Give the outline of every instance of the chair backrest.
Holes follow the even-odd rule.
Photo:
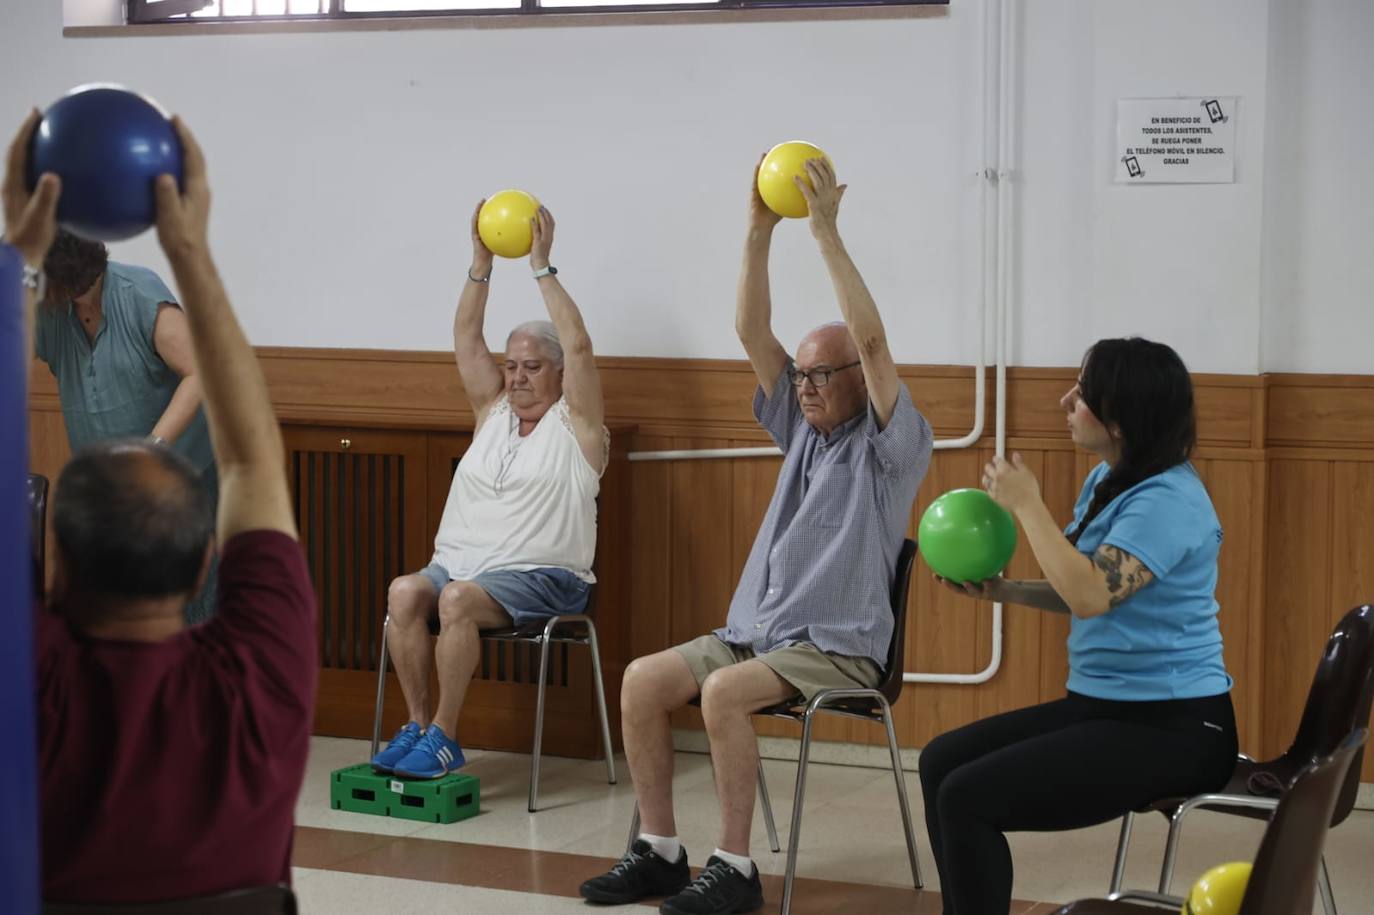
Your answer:
[[[917,542],[907,537],[903,542],[896,561],[890,599],[894,620],[893,634],[888,653],[884,678],[879,688],[890,704],[895,703],[900,695],[903,685],[905,634],[911,573],[917,549]]]
[[[36,596],[42,597],[45,581],[46,511],[49,484],[47,478],[41,475],[30,473],[27,482],[27,495],[30,512],[30,532],[32,541],[33,561],[33,588]]]
[[[1374,605],[1362,605],[1348,611],[1332,632],[1317,668],[1294,741],[1284,756],[1294,772],[1332,753],[1353,730],[1368,726],[1374,697]],[[1362,749],[1344,782],[1333,813],[1333,825],[1343,821],[1353,808],[1358,789]]]
[[[1340,789],[1368,737],[1367,729],[1359,728],[1348,734],[1334,752],[1315,762],[1300,772],[1282,798],[1268,825],[1256,856],[1239,915],[1284,915],[1312,912],[1323,846]]]
[[[44,915],[297,915],[296,899],[291,889],[285,886],[268,886],[235,890],[213,896],[155,903],[99,905],[48,903],[44,905]]]

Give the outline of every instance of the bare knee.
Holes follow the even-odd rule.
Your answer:
[[[441,630],[452,627],[477,628],[477,615],[480,604],[486,597],[486,593],[478,585],[465,581],[453,581],[444,587],[438,598],[438,613]]]
[[[434,587],[427,579],[418,575],[408,575],[396,578],[391,583],[388,590],[388,616],[395,622],[401,625],[409,625],[425,622],[432,611],[435,599]]]
[[[687,678],[691,680],[690,685],[682,679],[680,665],[670,663],[675,659],[669,656],[669,651],[634,659],[627,667],[622,681],[621,698],[622,713],[627,716],[664,713],[685,705],[694,692],[695,682],[688,671]]]
[[[739,704],[738,695],[731,669],[727,667],[714,671],[706,677],[701,689],[701,704],[703,719],[708,729],[729,717],[746,713]]]

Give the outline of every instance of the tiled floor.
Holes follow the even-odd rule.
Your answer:
[[[623,850],[634,798],[622,758],[619,785],[607,785],[601,762],[547,758],[543,761],[539,814],[526,813],[528,756],[470,750],[466,772],[481,778],[482,814],[452,825],[434,825],[330,810],[327,779],[331,770],[366,759],[366,742],[315,737],[309,771],[297,810],[296,885],[304,915],[452,910],[479,913],[556,913],[588,910],[575,893],[581,880],[605,869]],[[794,907],[797,915],[861,912],[871,915],[939,912],[938,883],[925,839],[917,775],[905,773],[928,893],[916,893],[911,885],[891,774],[883,770],[813,764],[809,770]],[[1017,868],[1015,894],[1020,899],[1052,904],[1105,891],[1117,836],[1116,823],[1089,829],[1055,834],[1018,834],[1010,837]],[[1374,812],[1358,811],[1328,839],[1327,858],[1342,915],[1374,915]],[[1263,824],[1203,813],[1187,828],[1180,856],[1176,893],[1211,864],[1253,856]],[[681,752],[675,780],[679,829],[693,862],[702,862],[715,843],[715,800],[708,757]],[[772,912],[780,898],[795,764],[765,761],[785,853],[769,853],[760,811],[756,813],[754,850]],[[1163,845],[1163,818],[1139,820],[1126,881],[1129,886],[1152,888]],[[1022,903],[1012,915],[1045,915],[1056,906]]]

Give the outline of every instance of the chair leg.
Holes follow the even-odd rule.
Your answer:
[[[1123,817],[1116,856],[1109,890],[1109,894],[1119,893],[1124,879],[1124,873],[1133,824],[1134,811],[1127,811]]]
[[[812,716],[808,714],[804,717],[802,737],[800,747],[788,848],[783,897],[779,915],[789,915],[800,839],[801,820],[803,807],[812,723]]]
[[[626,853],[628,854],[634,842],[637,838],[639,834],[641,822],[639,807],[636,799],[634,807],[633,813],[626,846]]]
[[[380,745],[388,660],[387,636],[389,623],[389,615],[383,619],[380,647],[380,655],[378,661],[378,682],[377,686],[373,733],[370,759],[378,754]]]
[[[1318,882],[1324,915],[1337,915],[1337,910],[1330,882],[1329,875],[1324,855],[1320,859],[1319,881]]]
[[[594,677],[595,693],[606,762],[608,784],[617,784],[612,742],[609,726],[601,664],[599,654],[598,642],[594,624],[589,619],[586,623]]]
[[[1165,895],[1169,895],[1174,873],[1179,842],[1181,834],[1181,811],[1171,817],[1159,882],[1158,892]]]
[[[915,888],[919,890],[923,885],[903,771],[889,704],[884,700],[881,705],[884,723],[886,728],[890,753],[911,869]]]
[[[537,811],[538,784],[544,723],[547,670],[551,641],[544,637],[540,642],[540,659],[534,739],[533,743],[528,801],[527,807],[530,814]]]
[[[780,853],[780,845],[776,828],[774,816],[768,791],[764,769],[761,757],[758,762],[757,776],[759,795],[761,800],[771,852]]]

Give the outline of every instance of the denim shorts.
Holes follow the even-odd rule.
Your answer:
[[[588,605],[589,585],[572,572],[564,568],[546,567],[523,571],[499,570],[479,573],[471,580],[503,607],[517,625],[541,621],[553,616],[584,613]],[[438,593],[452,580],[443,565],[432,563],[418,573],[434,585]]]

